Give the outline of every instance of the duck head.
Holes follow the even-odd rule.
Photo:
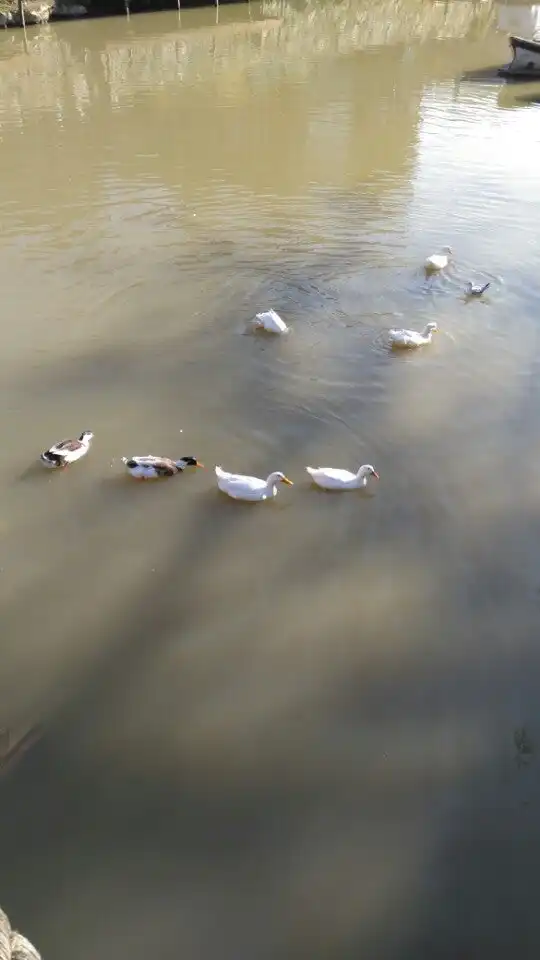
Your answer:
[[[177,465],[183,469],[188,466],[191,466],[200,468],[204,468],[204,465],[200,462],[193,456],[184,456],[177,461]]]

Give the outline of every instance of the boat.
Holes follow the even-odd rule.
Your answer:
[[[529,78],[533,79],[540,78],[540,42],[516,36],[510,36],[509,40],[513,53],[513,59],[509,64],[499,70],[499,74],[504,77]]]

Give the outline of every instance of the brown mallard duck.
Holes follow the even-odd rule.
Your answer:
[[[177,460],[173,460],[169,458],[150,455],[144,456],[136,456],[128,459],[123,456],[122,460],[131,476],[137,479],[155,479],[159,478],[170,477],[182,472],[189,466],[202,468],[204,466],[197,459],[191,456],[186,456]]]

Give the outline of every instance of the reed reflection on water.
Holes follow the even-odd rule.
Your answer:
[[[29,54],[23,56],[19,34],[0,39],[0,93],[3,332],[0,589],[3,617],[0,726],[43,722],[46,735],[2,781],[2,906],[47,957],[231,957],[383,958],[536,955],[539,940],[534,902],[537,775],[538,463],[537,229],[540,204],[534,88],[518,88],[510,105],[500,84],[466,79],[508,59],[506,36],[496,30],[500,4],[389,2],[381,4],[222,6],[219,11],[188,11],[54,26],[28,33]],[[297,482],[272,503],[247,508],[219,496],[210,470],[149,487],[126,478],[120,457],[149,452],[193,456],[261,476],[279,468]],[[303,470],[306,464],[376,465],[381,478],[374,495],[330,495],[310,488]],[[90,456],[60,477],[30,466],[47,443],[85,428],[96,434]],[[423,327],[434,319],[441,330],[428,349],[400,357],[386,349],[389,327]],[[248,318],[272,305],[292,327],[287,338],[241,336]],[[448,270],[427,282],[421,267],[426,255],[447,243],[456,254]],[[468,280],[491,282],[485,301],[465,301]]]

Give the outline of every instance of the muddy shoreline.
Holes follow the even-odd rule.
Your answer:
[[[17,0],[8,0],[4,2],[0,1],[0,27],[9,28],[18,28],[27,26],[57,21],[99,17],[116,16],[128,13],[156,12],[169,9],[176,9],[178,5],[174,2],[161,2],[153,3],[148,0],[97,0],[86,0],[80,3],[73,0],[26,0],[22,4]],[[182,9],[215,5],[207,0],[182,0]],[[231,2],[231,0],[220,0],[224,3]]]

